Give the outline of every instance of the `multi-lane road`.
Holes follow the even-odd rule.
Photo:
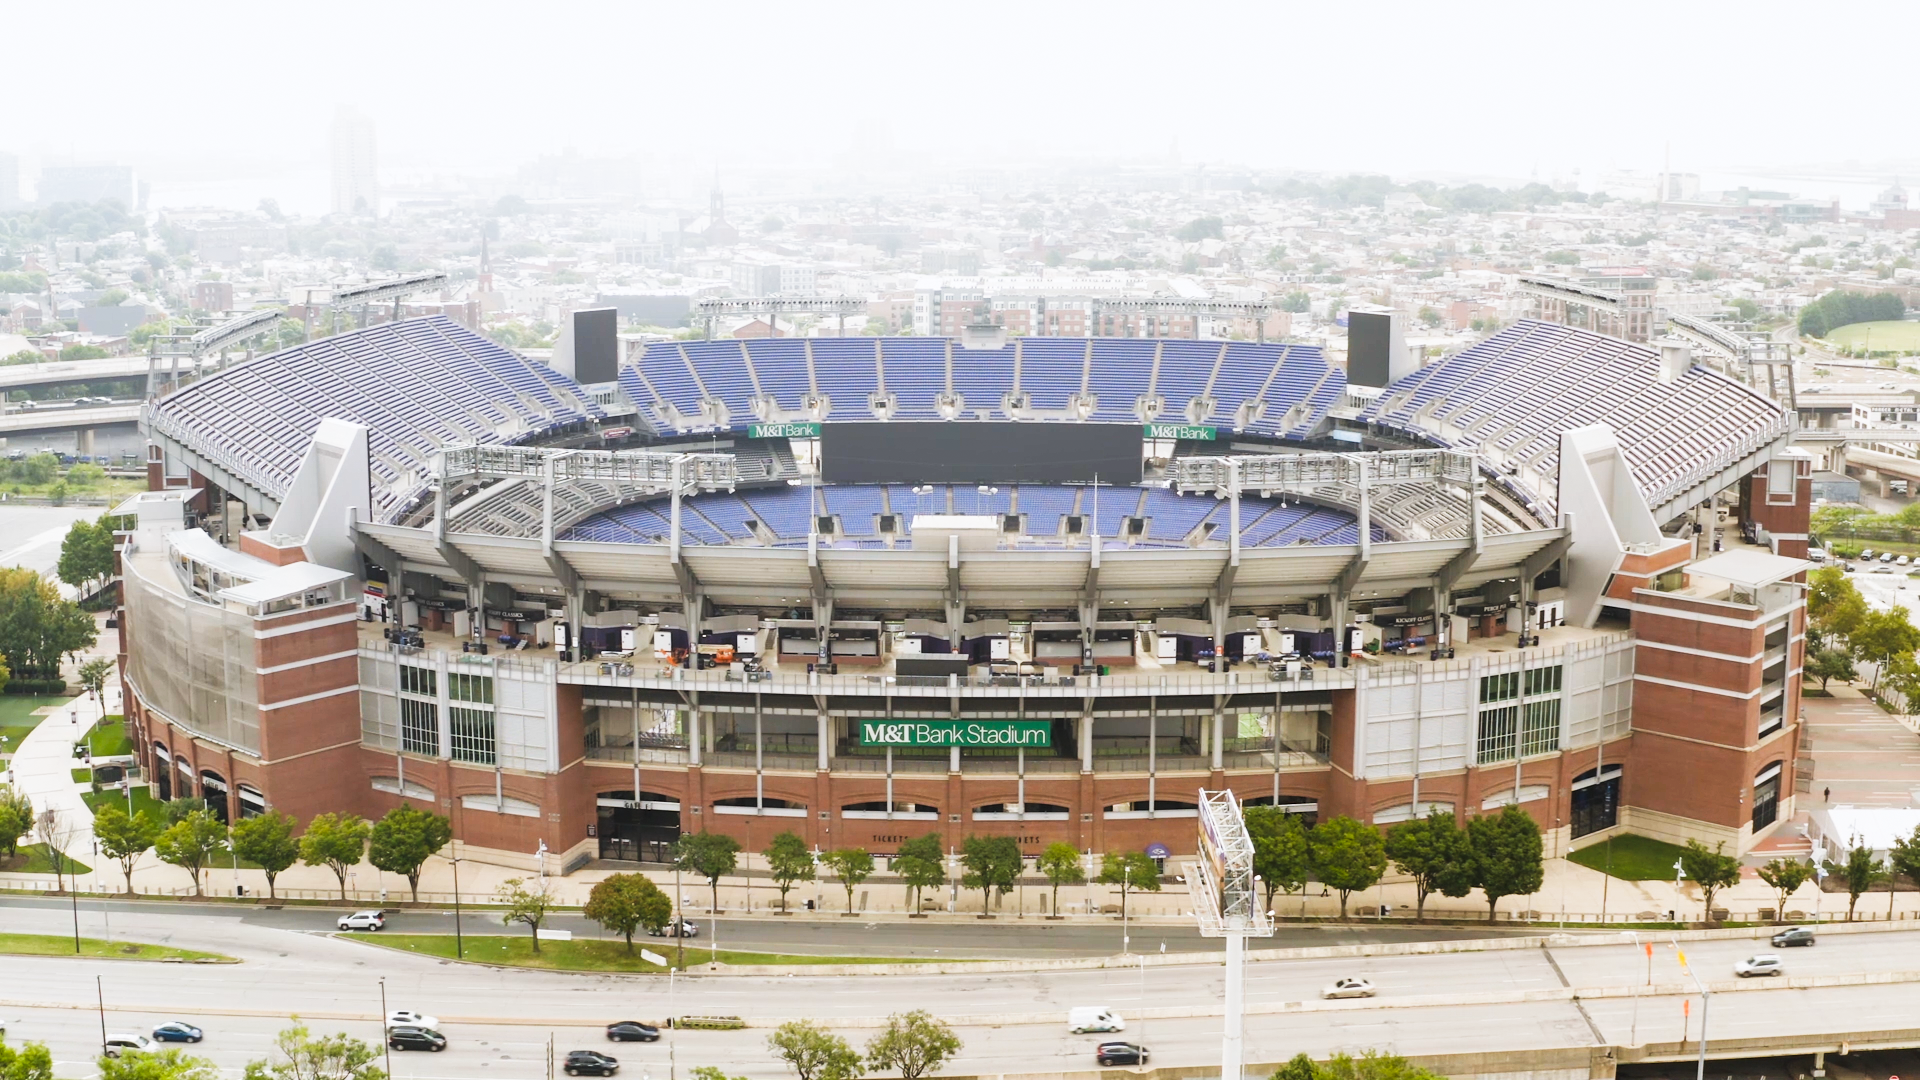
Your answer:
[[[1129,1018],[1128,1035],[1152,1046],[1155,1065],[1208,1062],[1217,1056],[1222,969],[1203,963],[1121,969],[929,975],[778,976],[691,974],[668,983],[657,978],[492,969],[397,953],[326,931],[333,913],[287,911],[234,913],[140,905],[108,913],[115,935],[225,952],[245,961],[237,965],[179,965],[8,957],[0,1004],[11,1038],[48,1041],[64,1075],[85,1075],[101,1034],[95,982],[104,993],[107,1030],[143,1030],[174,1016],[207,1028],[210,1038],[194,1049],[230,1072],[268,1053],[271,1037],[296,1013],[318,1030],[377,1040],[383,979],[387,1006],[436,1014],[452,1045],[444,1054],[396,1054],[396,1079],[544,1075],[546,1047],[612,1049],[628,1075],[666,1075],[669,1044],[607,1046],[600,1028],[610,1020],[694,1013],[736,1014],[758,1023],[791,1017],[814,1017],[862,1043],[876,1020],[895,1011],[924,1007],[955,1022],[967,1046],[949,1074],[1057,1071],[1090,1067],[1095,1036],[1068,1035],[1064,1017],[1072,1005],[1108,1005]],[[1616,935],[1606,942],[1409,955],[1279,959],[1254,963],[1248,973],[1248,1061],[1371,1048],[1414,1054],[1569,1048],[1675,1040],[1683,1033],[1678,963],[1664,944],[1654,954],[1651,991],[1632,996],[1649,972],[1644,952]],[[1920,1013],[1920,982],[1715,994],[1713,1037],[1905,1027]],[[1824,935],[1818,947],[1785,953],[1793,976],[1858,976],[1920,967],[1920,933]],[[728,1032],[682,1032],[673,1051],[681,1069],[710,1063],[760,1079],[786,1074],[765,1048],[764,1029]],[[845,953],[847,937],[901,933],[940,941],[943,952],[1008,953],[969,936],[1020,933],[1024,928],[927,927],[892,923],[822,929],[817,945]],[[1729,982],[1733,964],[1765,944],[1741,940],[1691,942],[1686,949],[1702,978]],[[8,928],[45,934],[71,930],[68,910],[10,901],[4,908]],[[802,951],[793,941],[816,923],[764,924],[776,941],[757,942],[749,923],[722,924],[723,943]],[[1367,975],[1382,989],[1373,1002],[1321,1003],[1318,988],[1348,974]],[[431,929],[433,916],[401,915],[395,928]],[[82,926],[90,937],[104,933],[97,911]]]

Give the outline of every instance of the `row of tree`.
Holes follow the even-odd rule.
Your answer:
[[[0,673],[0,688],[11,684],[14,692],[54,691],[52,684],[61,682],[60,665],[65,657],[94,645],[98,633],[92,616],[60,596],[55,585],[29,569],[0,569],[0,659],[4,660],[5,671]]]
[[[1920,628],[1914,627],[1907,607],[1894,606],[1885,611],[1873,611],[1841,567],[1826,567],[1809,574],[1806,676],[1819,679],[1823,690],[1833,677],[1849,682],[1857,679],[1856,661],[1875,665],[1869,690],[1877,694],[1884,688],[1900,695],[1907,702],[1920,701],[1920,664],[1914,657],[1920,646]]]
[[[1910,835],[1895,839],[1884,861],[1877,859],[1874,852],[1856,839],[1842,859],[1824,861],[1817,869],[1814,860],[1776,859],[1757,869],[1760,879],[1774,889],[1778,896],[1776,913],[1784,913],[1787,897],[1820,872],[1843,882],[1849,896],[1848,921],[1853,921],[1859,897],[1884,883],[1889,890],[1889,918],[1893,909],[1894,891],[1902,880],[1920,887],[1920,827]]]
[[[1889,291],[1871,294],[1836,289],[1804,307],[1799,314],[1798,329],[1803,336],[1823,337],[1833,329],[1857,323],[1877,321],[1897,321],[1904,317],[1905,304],[1900,295]]]
[[[416,902],[419,877],[427,859],[452,840],[451,824],[445,817],[408,806],[393,809],[375,823],[349,813],[316,815],[297,838],[294,817],[281,811],[270,811],[226,826],[197,798],[167,802],[165,819],[149,810],[130,814],[116,802],[103,805],[94,815],[94,831],[102,853],[120,862],[131,895],[131,873],[137,860],[150,848],[160,860],[192,874],[196,896],[202,892],[202,871],[226,851],[263,869],[273,897],[277,876],[298,862],[311,866],[325,866],[336,874],[344,900],[347,875],[364,858],[378,869],[405,877]]]
[[[1276,892],[1294,893],[1314,879],[1338,893],[1342,920],[1346,918],[1350,895],[1378,884],[1390,863],[1412,879],[1416,893],[1416,917],[1423,918],[1425,901],[1435,892],[1458,899],[1478,887],[1486,897],[1490,922],[1502,897],[1536,893],[1544,877],[1541,829],[1526,812],[1511,803],[1498,813],[1471,818],[1463,829],[1449,812],[1437,811],[1393,825],[1384,835],[1375,827],[1346,816],[1334,816],[1307,829],[1296,816],[1274,806],[1246,807],[1246,822],[1254,847],[1254,866],[1270,909]]]

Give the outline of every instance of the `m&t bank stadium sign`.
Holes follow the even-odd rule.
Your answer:
[[[821,434],[821,425],[816,422],[777,423],[751,424],[748,433],[750,438],[759,439],[784,438],[818,438]]]
[[[860,724],[861,745],[866,746],[928,747],[981,747],[1046,748],[1050,746],[1051,721],[993,721],[931,720],[926,721],[862,720]]]
[[[1145,438],[1157,440],[1213,441],[1217,439],[1217,428],[1212,426],[1157,423],[1149,423],[1144,426]]]

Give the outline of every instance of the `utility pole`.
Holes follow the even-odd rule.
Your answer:
[[[385,990],[385,980],[382,976],[379,980],[381,1001],[380,1022],[382,1032],[381,1036],[382,1040],[388,1077],[392,1077],[391,1062],[391,1041],[388,1029],[388,1019],[387,1002]]]

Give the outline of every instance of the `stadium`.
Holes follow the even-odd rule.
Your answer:
[[[623,342],[608,312],[576,312],[550,364],[532,362],[442,317],[375,324],[234,365],[154,395],[143,411],[151,491],[126,502],[119,620],[127,715],[155,796],[202,795],[225,817],[425,806],[449,815],[466,854],[512,865],[658,859],[681,832],[724,831],[756,851],[787,829],[821,850],[859,845],[882,855],[915,836],[1013,835],[1030,855],[1059,840],[1086,851],[1192,852],[1198,789],[1232,788],[1243,802],[1384,824],[1437,810],[1468,817],[1517,802],[1546,829],[1549,856],[1623,830],[1748,849],[1793,812],[1810,474],[1787,411],[1666,341],[1646,346],[1552,322],[1525,320],[1424,367],[1385,310],[1354,312],[1344,356],[1313,345],[1157,338],[845,337]]]

